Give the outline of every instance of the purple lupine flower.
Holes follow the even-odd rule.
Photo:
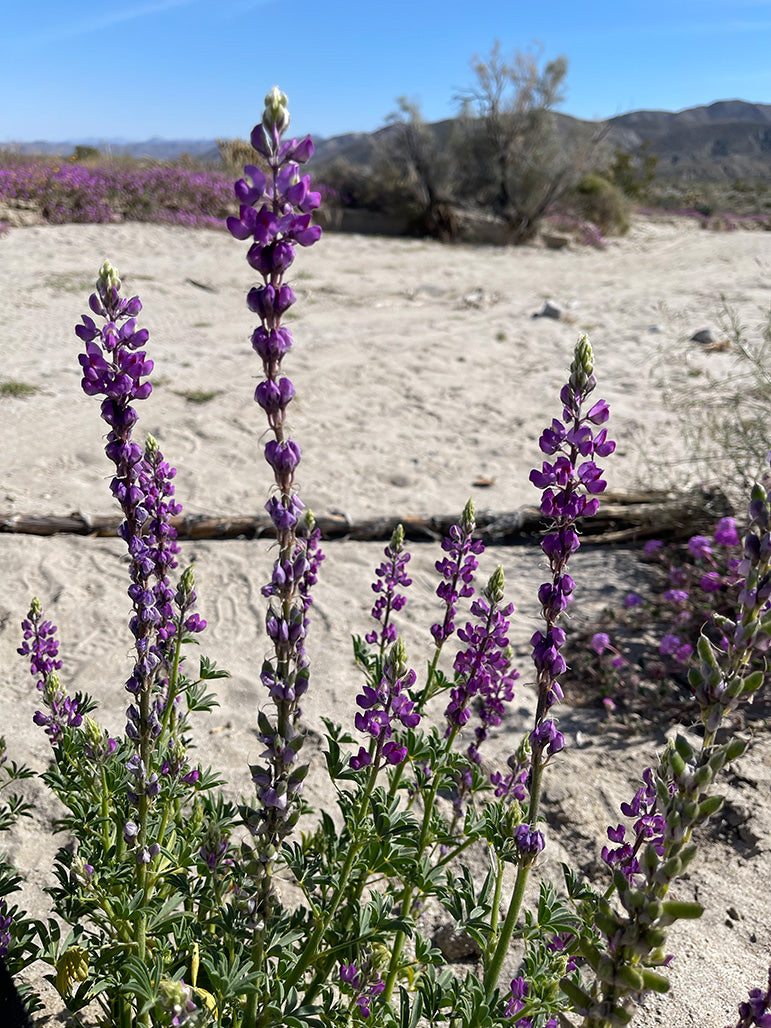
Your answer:
[[[505,776],[500,772],[491,772],[490,779],[496,798],[504,798],[515,799],[521,802],[525,800],[528,786],[531,776],[529,741],[526,736],[519,750],[508,758],[507,763],[510,772]]]
[[[212,830],[206,835],[198,853],[199,859],[210,874],[216,871],[219,867],[232,865],[233,861],[227,856],[229,847],[228,842],[218,831]]]
[[[641,867],[635,855],[643,843],[652,845],[660,857],[664,852],[664,837],[666,826],[664,817],[656,812],[657,794],[652,768],[645,768],[642,776],[644,784],[638,790],[630,803],[625,802],[621,803],[621,811],[627,817],[636,819],[633,827],[634,842],[625,842],[626,830],[622,824],[615,828],[609,827],[607,833],[609,841],[618,844],[616,848],[603,847],[601,855],[604,862],[611,868],[618,867],[629,881],[633,881],[634,875],[641,873]]]
[[[514,830],[513,839],[520,856],[520,860],[526,864],[532,863],[540,852],[543,850],[545,843],[544,836],[540,831],[533,828],[527,824],[521,824]]]
[[[372,591],[378,595],[371,612],[371,616],[380,623],[380,630],[374,629],[364,637],[370,645],[378,645],[382,656],[386,645],[396,641],[397,633],[395,624],[391,621],[391,614],[400,611],[406,603],[406,596],[398,589],[406,589],[413,582],[407,575],[405,569],[411,558],[410,553],[404,549],[404,530],[400,523],[394,530],[390,541],[384,550],[385,559],[376,570],[376,580],[372,585]]]
[[[370,1016],[372,1000],[385,990],[385,984],[373,969],[369,959],[359,971],[354,963],[340,965],[339,976],[341,982],[348,986],[354,994],[358,994],[355,1001],[359,1009],[359,1013],[362,1018],[366,1019]]]
[[[171,1028],[181,1028],[186,1025],[192,1026],[198,1022],[200,1012],[193,999],[193,989],[180,980],[173,979],[162,979],[159,984],[159,995],[158,1006],[165,1016],[163,1023],[168,1023]],[[170,1020],[165,1020],[171,1015]]]
[[[719,573],[711,570],[701,577],[699,584],[702,590],[709,593],[720,591],[724,586],[724,581]]]
[[[564,642],[564,632],[556,627],[556,621],[572,600],[574,584],[566,569],[570,555],[580,547],[580,541],[575,526],[577,517],[595,514],[599,503],[596,496],[606,488],[601,471],[591,457],[609,455],[616,448],[604,428],[595,434],[592,427],[604,424],[609,415],[608,404],[600,400],[584,413],[584,404],[595,386],[592,351],[587,336],[582,336],[577,344],[569,382],[562,389],[563,421],[555,419],[540,437],[539,447],[547,456],[555,457],[554,462],[543,461],[541,470],[531,471],[530,480],[542,490],[541,511],[553,521],[553,529],[543,539],[542,548],[549,560],[553,578],[540,588],[539,596],[546,625],[545,630],[536,632],[532,639],[534,661],[537,669],[539,694],[536,722],[540,723],[549,707],[563,696],[557,678],[565,669],[565,663],[558,651]]]
[[[600,656],[610,645],[610,639],[607,633],[595,633],[590,642],[591,648]]]
[[[754,988],[750,990],[747,1000],[741,1002],[738,1009],[739,1019],[735,1026],[727,1026],[727,1028],[771,1028],[771,969],[770,969],[767,989]]]
[[[355,717],[356,730],[370,735],[374,741],[374,756],[362,746],[356,756],[351,758],[351,766],[356,770],[371,764],[379,765],[380,759],[391,765],[402,763],[407,757],[407,747],[393,736],[393,727],[398,723],[404,728],[415,728],[420,720],[420,713],[406,691],[416,682],[415,672],[407,666],[405,649],[401,639],[397,639],[384,658],[383,673],[377,688],[365,684],[356,701],[361,710]]]
[[[547,949],[552,952],[556,952],[561,953],[575,940],[575,936],[568,932],[562,932],[555,934],[547,944]],[[572,956],[568,956],[565,968],[566,973],[570,973],[576,969],[576,959]]]
[[[448,722],[447,736],[463,727],[471,716],[470,702],[476,697],[480,723],[475,729],[475,740],[468,746],[467,755],[475,764],[480,762],[479,746],[487,739],[489,728],[500,724],[507,704],[514,697],[514,683],[519,677],[519,673],[511,667],[511,651],[508,638],[509,618],[514,609],[512,604],[501,606],[504,594],[504,570],[499,566],[491,576],[484,593],[472,603],[471,612],[477,619],[477,623],[467,622],[464,628],[458,629],[458,637],[467,647],[459,651],[454,662],[455,682],[445,714]]]
[[[719,521],[714,534],[715,543],[719,545],[730,547],[739,545],[740,539],[736,527],[736,523],[734,517],[725,517]]]
[[[86,347],[79,359],[83,373],[82,386],[87,395],[103,395],[101,415],[111,428],[104,451],[117,468],[110,489],[122,508],[125,518],[118,531],[129,551],[131,583],[128,592],[134,608],[129,624],[135,643],[135,665],[125,687],[135,700],[152,690],[166,667],[170,638],[174,631],[171,603],[173,596],[167,572],[176,565],[174,557],[178,550],[171,518],[181,510],[172,498],[174,470],[165,462],[154,439],[150,438],[144,451],[130,438],[138,416],[132,404],[151,395],[151,382],[142,380],[153,370],[153,363],[141,349],[150,337],[146,329],[137,329],[136,317],[143,309],[139,297],[122,298],[118,273],[107,260],[99,271],[96,290],[89,299],[90,310],[106,323],[99,329],[91,316],[85,315],[75,331]],[[139,749],[143,738],[157,738],[160,728],[157,706],[147,707],[141,701],[128,706],[126,732]],[[147,723],[143,723],[138,711],[150,709]]]
[[[117,740],[108,736],[106,731],[102,730],[91,717],[85,716],[84,721],[85,750],[89,758],[98,764],[105,764],[117,749]]]
[[[476,624],[469,622],[457,632],[459,638],[467,647],[457,653],[454,663],[456,673],[455,686],[451,691],[451,700],[444,712],[448,722],[447,734],[462,727],[470,718],[470,701],[478,694],[488,692],[498,678],[508,667],[508,660],[504,653],[509,643],[507,634],[509,626],[508,619],[514,609],[512,604],[500,608],[503,595],[503,570],[500,566],[491,577],[483,596],[476,599],[471,607],[471,613],[478,619]]]
[[[49,713],[38,710],[33,714],[33,723],[44,728],[53,747],[63,738],[65,728],[76,728],[81,725],[82,719],[77,698],[69,697],[60,682],[58,672],[62,665],[58,658],[58,642],[56,638],[56,625],[42,619],[42,607],[38,598],[33,598],[27,617],[22,622],[23,642],[17,651],[20,655],[29,657],[30,671],[33,677],[41,676],[36,683]]]
[[[457,602],[459,598],[470,598],[474,593],[473,576],[478,564],[476,557],[484,551],[484,545],[480,540],[474,541],[472,537],[475,526],[475,515],[473,502],[469,500],[463,512],[459,525],[453,525],[441,543],[442,549],[449,555],[436,563],[435,567],[442,577],[442,581],[436,591],[437,596],[445,602],[445,612],[442,622],[432,625],[431,631],[437,647],[441,647],[446,640],[455,630],[454,618],[457,612]]]
[[[361,984],[361,978],[356,966],[352,963],[346,965],[344,964],[340,966],[339,973],[340,980],[345,983],[354,986],[354,988],[358,988]]]
[[[639,606],[644,603],[643,597],[634,592],[630,592],[625,596],[624,603],[624,608],[631,608]]]
[[[523,977],[519,976],[510,982],[511,995],[504,1016],[511,1017],[522,1009],[524,1005],[524,1000],[529,992],[529,985]]]
[[[4,958],[7,954],[11,941],[11,935],[10,930],[12,923],[12,917],[9,912],[5,900],[0,900],[0,959]]]
[[[564,738],[546,714],[564,696],[558,679],[566,669],[566,662],[560,651],[565,641],[565,631],[556,623],[573,600],[574,581],[566,572],[570,557],[580,546],[576,519],[595,515],[599,506],[598,496],[607,486],[593,457],[606,457],[614,451],[615,443],[609,439],[605,427],[595,433],[594,428],[606,422],[610,414],[606,401],[599,401],[585,412],[586,401],[596,385],[593,369],[593,352],[587,336],[582,335],[576,345],[569,380],[559,393],[563,405],[562,420],[555,419],[540,437],[539,447],[552,461],[543,461],[541,468],[531,471],[530,480],[543,491],[539,509],[552,523],[540,546],[549,561],[551,577],[538,591],[545,626],[531,637],[538,693],[534,730],[530,734],[530,773],[526,785],[531,794],[529,817],[531,822],[520,825],[514,836],[519,853],[520,866],[525,868],[533,862],[543,844],[543,835],[536,829],[538,784],[544,764],[564,747]],[[605,639],[598,637],[596,643],[604,648]]]
[[[30,671],[33,677],[39,676],[36,686],[40,691],[44,690],[46,681],[51,673],[61,669],[63,663],[58,658],[59,643],[56,637],[56,626],[49,621],[40,620],[42,608],[38,599],[34,598],[27,618],[22,621],[23,643],[17,650],[18,654],[30,657]]]
[[[543,762],[564,748],[564,737],[557,729],[555,723],[548,718],[539,723],[535,729],[530,733],[530,741],[533,749],[539,753]]]
[[[704,536],[700,535],[695,535],[690,538],[688,542],[688,550],[695,560],[705,560],[712,556],[711,540]]]

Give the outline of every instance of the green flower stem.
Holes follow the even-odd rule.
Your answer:
[[[100,814],[103,850],[106,857],[112,843],[111,821],[110,810],[110,795],[107,784],[105,765],[100,766],[100,789],[101,791]]]
[[[431,789],[424,807],[424,815],[417,849],[416,858],[419,862],[425,849],[430,828],[431,819],[441,778],[440,773],[435,773]],[[394,939],[393,948],[383,995],[384,1002],[389,1003],[393,992],[405,938],[405,932],[399,928]],[[400,915],[403,919],[408,915],[415,889],[412,883],[406,882],[404,887],[400,909]],[[448,755],[459,729],[455,726],[447,738],[443,756]]]
[[[485,972],[484,981],[486,1000],[490,1001],[497,985],[503,963],[510,944],[516,922],[520,911],[529,874],[529,866],[523,863],[519,865],[506,919],[502,927],[492,959]]]
[[[489,1002],[497,985],[504,959],[509,948],[518,916],[520,911],[529,874],[530,863],[520,862],[507,913],[490,962],[485,973],[484,982],[486,997]],[[531,753],[532,769],[528,823],[534,830],[537,826],[544,767],[542,760],[542,747],[534,745]],[[499,903],[503,869],[499,864],[499,872],[496,882],[496,895]]]
[[[503,868],[497,852],[494,846],[488,846],[491,863],[495,868],[495,881],[494,894],[491,909],[491,938],[495,938],[497,931],[501,898],[503,881]]]
[[[284,984],[287,991],[297,985],[303,975],[317,955],[318,948],[342,900],[355,860],[365,842],[357,838],[359,834],[358,830],[373,791],[379,768],[381,746],[379,742],[375,759],[372,764],[364,792],[361,797],[353,819],[352,841],[335,890],[324,916],[318,921],[314,930],[305,945],[294,968],[286,976]],[[304,998],[303,1003],[308,1002],[314,994],[313,984]]]

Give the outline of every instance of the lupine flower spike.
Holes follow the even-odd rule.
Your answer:
[[[118,531],[129,549],[131,585],[127,591],[134,608],[129,624],[134,639],[135,655],[134,668],[125,686],[132,699],[127,710],[126,736],[134,742],[134,751],[126,766],[129,773],[128,800],[136,809],[137,823],[129,819],[123,831],[127,842],[137,844],[137,863],[147,864],[159,853],[159,844],[145,840],[149,806],[160,790],[159,774],[162,769],[154,754],[154,743],[162,733],[171,650],[177,631],[200,632],[206,623],[191,611],[194,593],[184,601],[184,619],[175,609],[175,591],[169,583],[168,572],[176,567],[179,549],[172,520],[182,509],[174,499],[174,470],[163,458],[156,441],[151,435],[143,449],[131,437],[138,416],[133,404],[150,396],[153,387],[147,378],[154,368],[143,349],[150,335],[146,329],[138,329],[136,318],[143,308],[139,297],[123,298],[118,272],[105,260],[89,303],[92,313],[105,320],[100,329],[92,317],[85,314],[75,332],[85,344],[85,352],[78,357],[83,372],[82,387],[86,395],[102,395],[101,415],[110,427],[105,452],[117,469],[110,488],[121,507],[125,518]]]
[[[228,229],[236,239],[251,240],[246,259],[261,281],[247,293],[248,308],[260,318],[251,338],[252,346],[261,359],[264,377],[255,390],[255,400],[265,413],[272,436],[265,445],[264,456],[274,475],[275,491],[266,504],[279,544],[271,581],[262,591],[269,599],[265,628],[274,653],[263,662],[261,679],[276,707],[275,724],[261,711],[259,721],[263,763],[251,768],[259,802],[257,809],[244,809],[247,825],[257,840],[258,858],[267,869],[276,845],[290,832],[300,813],[296,800],[308,767],[295,765],[304,738],[295,729],[301,699],[308,687],[308,661],[305,648],[311,592],[323,555],[318,546],[320,535],[295,491],[295,475],[301,459],[300,446],[286,434],[286,412],[295,395],[294,385],[282,372],[283,361],[293,346],[292,332],[281,321],[296,299],[285,277],[294,261],[296,246],[308,247],[317,241],[322,230],[311,223],[311,213],[320,203],[320,193],[311,191],[309,175],[300,175],[300,166],[312,156],[314,148],[309,136],[302,140],[281,141],[290,123],[286,96],[276,86],[266,95],[263,117],[251,134],[252,145],[267,164],[267,175],[255,165],[247,165],[234,190],[240,203],[239,217],[228,217]],[[268,902],[267,875],[263,881],[262,905]]]
[[[576,520],[596,514],[599,504],[597,496],[607,487],[594,457],[606,457],[616,449],[603,426],[609,417],[608,404],[602,399],[585,411],[586,403],[595,386],[593,352],[587,335],[582,335],[576,345],[568,381],[559,395],[563,405],[562,420],[554,419],[538,441],[542,452],[554,460],[542,462],[542,468],[531,471],[530,482],[543,491],[540,510],[553,524],[540,545],[549,563],[552,578],[541,586],[538,593],[545,629],[536,631],[531,640],[536,673],[537,695],[535,726],[529,736],[530,765],[524,780],[528,794],[527,819],[514,830],[514,841],[519,857],[519,868],[506,919],[484,979],[488,997],[496,985],[520,907],[529,870],[544,846],[544,837],[538,826],[540,797],[544,767],[565,745],[564,737],[547,713],[564,696],[558,678],[567,668],[560,651],[565,641],[565,631],[557,622],[572,600],[574,581],[566,571],[570,557],[580,546]],[[512,776],[494,783],[498,792],[515,796],[522,786],[522,751],[511,760]]]

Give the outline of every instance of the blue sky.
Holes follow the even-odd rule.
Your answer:
[[[14,0],[4,6],[0,37],[0,142],[100,138],[200,138],[246,136],[261,113],[264,94],[275,83],[289,94],[294,132],[326,136],[381,127],[400,94],[420,102],[427,121],[454,115],[453,96],[471,84],[470,57],[487,54],[497,38],[504,53],[541,44],[545,60],[564,54],[569,62],[564,112],[585,118],[604,118],[635,109],[677,110],[726,98],[771,103],[771,0],[386,0],[148,0]]]

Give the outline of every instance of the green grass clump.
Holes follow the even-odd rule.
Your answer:
[[[11,380],[0,381],[0,398],[10,397],[11,398],[26,398],[34,394],[39,391],[39,387],[28,383]]]
[[[189,390],[187,391],[175,391],[177,395],[183,398],[190,403],[202,404],[208,402],[221,394],[223,390]]]

